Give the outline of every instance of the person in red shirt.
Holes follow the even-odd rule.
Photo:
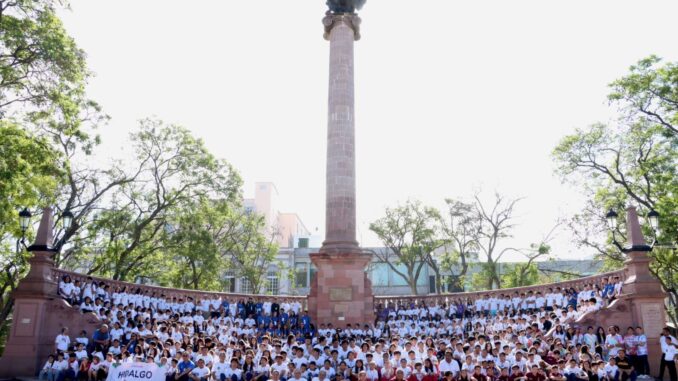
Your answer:
[[[471,380],[474,381],[487,381],[487,380],[486,376],[482,374],[480,365],[476,365],[473,373],[471,376]]]
[[[526,381],[526,377],[525,376],[518,365],[514,365],[512,368],[512,372],[509,381]]]
[[[508,367],[507,369],[506,367],[501,369],[500,374],[497,379],[499,381],[510,381],[510,377],[508,371]]]
[[[398,369],[397,370],[394,377],[391,378],[391,381],[405,381],[403,369]]]
[[[495,372],[495,368],[492,366],[488,366],[486,369],[486,375],[485,373],[486,379],[486,381],[497,381],[498,376]]]
[[[527,381],[546,381],[546,376],[543,372],[543,371],[539,369],[537,365],[532,365],[530,372],[526,374],[526,377]]]
[[[421,362],[417,361],[415,364],[414,369],[411,374],[408,378],[407,381],[422,381],[426,375],[425,374],[423,370],[423,367]]]

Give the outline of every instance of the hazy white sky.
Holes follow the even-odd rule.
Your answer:
[[[593,122],[610,120],[615,113],[606,103],[607,84],[626,72],[629,65],[652,53],[670,60],[678,60],[678,1],[618,1],[535,1],[369,0],[362,12],[362,40],[356,44],[356,120],[359,241],[366,246],[380,245],[367,226],[388,207],[411,198],[442,208],[445,197],[468,197],[480,186],[488,197],[496,190],[509,195],[527,197],[518,206],[519,223],[512,245],[527,245],[547,233],[559,216],[567,216],[578,208],[582,197],[555,177],[550,152],[562,136]],[[324,177],[328,60],[328,44],[322,37],[325,0],[131,1],[71,0],[71,10],[61,13],[67,28],[88,55],[89,65],[96,74],[88,91],[114,119],[102,132],[104,156],[117,157],[137,119],[153,116],[189,127],[218,156],[228,160],[240,170],[245,182],[245,196],[252,195],[254,181],[273,181],[279,189],[282,210],[298,213],[309,228],[324,228]],[[564,259],[590,256],[574,247],[563,230],[553,243],[555,253]]]

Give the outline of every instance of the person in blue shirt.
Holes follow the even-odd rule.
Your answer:
[[[301,318],[302,329],[304,333],[310,333],[311,329],[311,320],[309,316],[307,311],[305,311]]]
[[[613,284],[606,279],[604,281],[604,287],[602,292],[602,296],[604,299],[608,299],[612,297],[613,296],[615,292],[615,288],[614,284]]]
[[[224,316],[229,316],[230,312],[230,305],[228,300],[224,300],[222,303],[222,306],[224,310]]]
[[[242,300],[238,302],[237,306],[238,316],[243,319],[244,319],[247,317],[246,308],[246,304]]]
[[[189,381],[189,375],[191,371],[195,368],[195,364],[190,360],[188,353],[183,353],[181,361],[178,364],[178,372],[176,376],[176,380],[181,381]]]
[[[280,315],[280,325],[284,326],[285,325],[288,323],[289,317],[288,313],[284,311]]]

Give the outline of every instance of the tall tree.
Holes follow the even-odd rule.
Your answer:
[[[464,282],[469,266],[469,262],[477,260],[478,244],[479,219],[473,204],[458,200],[446,199],[450,219],[449,223],[444,226],[443,231],[445,238],[444,252],[440,259],[442,270],[451,274],[448,278],[448,291],[459,292],[464,291]]]
[[[90,74],[87,68],[84,53],[67,33],[56,13],[55,6],[59,5],[60,1],[40,0],[0,0],[0,117],[17,113],[25,114],[27,110],[39,110],[52,106],[60,108],[68,114],[72,111],[77,113],[77,109],[74,105],[83,100],[85,83]]]
[[[235,275],[245,280],[251,287],[253,293],[258,294],[263,293],[265,288],[270,265],[275,264],[278,268],[278,274],[284,271],[284,265],[275,259],[279,250],[275,240],[276,235],[264,233],[265,225],[264,217],[255,213],[247,213],[243,210],[236,220],[236,234],[232,235],[222,248],[222,257],[230,262],[228,267],[234,270]]]
[[[95,256],[89,267],[90,272],[106,275],[119,280],[125,280],[150,264],[154,254],[162,252],[168,242],[163,239],[163,231],[171,211],[200,198],[222,199],[235,204],[239,203],[241,179],[235,170],[227,163],[214,157],[204,146],[202,141],[194,138],[187,129],[174,125],[167,125],[157,120],[143,120],[139,130],[131,135],[135,153],[134,162],[139,166],[133,169],[131,175],[122,175],[127,181],[121,182],[110,196],[110,204],[98,207],[102,212],[92,214],[92,219],[79,223],[85,227],[81,231],[84,238],[80,247],[90,246],[102,249],[107,255]],[[124,163],[113,169],[114,173],[126,173]],[[67,266],[76,267],[80,264],[75,257]],[[87,224],[94,221],[89,231]]]
[[[580,244],[593,249],[596,254],[618,265],[625,259],[605,227],[604,214],[608,208],[623,209],[629,202],[638,205],[641,215],[655,209],[661,214],[661,227],[656,241],[670,247],[656,247],[652,254],[651,269],[658,277],[670,296],[671,303],[670,314],[675,321],[678,310],[677,300],[678,273],[668,271],[674,266],[669,261],[675,257],[675,241],[678,236],[678,178],[678,134],[675,128],[678,121],[678,66],[674,63],[661,64],[660,58],[652,56],[631,67],[629,74],[611,84],[612,91],[608,99],[622,111],[617,123],[610,125],[596,124],[564,137],[552,153],[562,179],[581,187],[588,199],[585,210],[573,216],[570,225]],[[645,225],[645,235],[651,238],[656,234]],[[624,232],[618,227],[618,233]]]
[[[499,269],[499,263],[504,254],[511,251],[519,251],[515,248],[502,246],[501,242],[508,238],[512,238],[512,231],[515,226],[514,210],[516,205],[521,199],[519,198],[511,198],[495,193],[493,202],[485,206],[480,198],[480,193],[474,194],[474,207],[478,217],[477,244],[480,252],[485,257],[487,276],[487,289],[501,288],[502,284]]]
[[[21,275],[25,272],[27,255],[20,243],[22,235],[17,214],[21,205],[35,211],[40,207],[54,200],[57,185],[63,176],[63,172],[59,165],[59,155],[45,139],[35,136],[19,126],[6,120],[0,120],[0,288],[0,337],[6,329],[13,304],[10,295],[16,286]],[[31,234],[30,229],[27,234]]]
[[[387,264],[391,270],[405,281],[414,295],[418,294],[417,285],[424,266],[433,262],[433,252],[443,246],[444,242],[441,238],[441,218],[439,212],[435,208],[424,206],[420,201],[407,201],[404,205],[385,209],[385,216],[370,224],[370,228],[389,250],[384,252],[374,251],[374,255],[382,262]],[[436,276],[440,278],[439,269]]]

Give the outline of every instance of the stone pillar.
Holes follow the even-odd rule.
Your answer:
[[[30,269],[26,277],[20,281],[12,296],[14,300],[14,308],[12,325],[6,347],[3,355],[0,359],[0,377],[19,376],[32,376],[36,375],[49,354],[54,352],[54,340],[57,332],[45,332],[45,322],[47,318],[47,306],[50,300],[57,298],[57,290],[58,284],[52,274],[54,263],[51,258],[53,254],[52,212],[51,208],[46,208],[43,213],[35,241],[29,249],[33,256],[29,259]]]
[[[87,332],[89,337],[101,323],[94,313],[81,313],[79,309],[72,307],[58,295],[58,279],[54,279],[53,244],[53,216],[51,208],[46,208],[43,212],[35,242],[28,248],[32,255],[29,261],[30,269],[26,277],[21,280],[12,294],[14,305],[12,324],[4,352],[0,360],[0,378],[21,377],[32,378],[36,376],[49,355],[55,352],[54,339],[64,326],[68,328],[72,341],[82,329]]]
[[[660,337],[662,328],[666,326],[665,300],[666,294],[663,290],[659,281],[652,274],[649,267],[651,259],[647,254],[653,249],[645,242],[635,207],[628,207],[627,212],[628,259],[625,261],[627,276],[623,286],[623,295],[628,299],[632,315],[629,323],[643,327],[648,340],[648,357],[653,377],[658,375],[661,356]],[[627,326],[621,326],[623,331]]]
[[[359,29],[360,18],[354,14],[336,14],[329,12],[323,20],[325,31],[324,37],[330,41],[329,85],[326,178],[326,237],[320,252],[325,253],[343,253],[360,252],[356,238],[355,132],[354,107],[354,40],[359,38]]]
[[[659,342],[661,332],[666,323],[665,299],[667,294],[662,290],[660,282],[651,274],[649,266],[651,259],[647,254],[653,249],[645,242],[635,207],[628,207],[627,212],[627,227],[628,243],[624,251],[628,257],[625,263],[626,278],[622,288],[622,294],[607,307],[593,313],[584,314],[580,319],[573,323],[574,327],[579,327],[585,330],[589,326],[596,326],[608,327],[613,325],[620,326],[623,335],[628,327],[643,327],[648,340],[648,358],[652,375],[656,377],[659,372],[659,364],[661,356],[661,350]]]
[[[326,186],[326,237],[319,252],[311,255],[311,260],[317,269],[308,299],[308,310],[315,324],[332,324],[343,328],[347,324],[371,324],[374,320],[374,306],[371,285],[365,270],[371,259],[371,255],[363,253],[356,240],[356,217],[354,87],[354,41],[359,39],[360,18],[353,12],[337,12],[329,11],[323,21],[325,29],[324,36],[330,43]]]

